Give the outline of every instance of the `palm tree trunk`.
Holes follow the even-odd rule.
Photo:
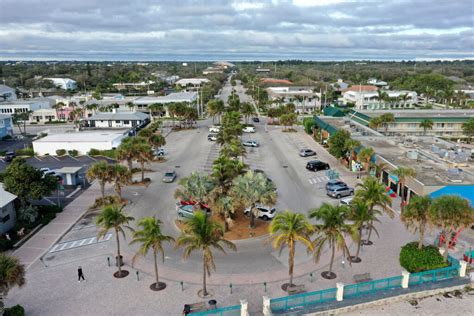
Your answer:
[[[203,296],[207,296],[206,279],[206,265],[204,260],[205,260],[203,256]]]
[[[160,287],[159,286],[159,277],[158,273],[157,256],[156,251],[155,249],[153,253],[154,257],[154,266],[156,282],[156,288]]]
[[[115,191],[117,195],[120,200],[122,199],[121,194],[121,187],[120,185],[116,183],[114,189],[115,187]]]
[[[255,226],[255,216],[254,212],[255,206],[253,203],[250,210],[250,228],[254,228]]]
[[[105,196],[105,181],[99,181],[100,189],[102,198],[106,197]]]
[[[127,159],[127,163],[129,171],[132,171],[133,166],[132,163],[132,159]]]
[[[421,250],[423,246],[424,237],[425,229],[425,224],[423,223],[421,223],[419,229],[420,234],[420,238],[418,246],[418,250],[419,249]]]
[[[369,233],[367,239],[367,243],[371,242],[370,241],[370,239],[372,231],[372,226],[373,222],[371,219],[369,226]]]
[[[355,257],[358,258],[360,253],[361,244],[362,234],[362,226],[364,225],[360,225],[359,228],[359,235],[357,249]]]
[[[122,273],[121,266],[121,257],[120,248],[119,233],[117,229],[115,229],[116,238],[117,248],[117,259],[119,275],[120,277]]]
[[[140,162],[141,168],[141,181],[144,182],[144,161],[142,161]]]
[[[445,263],[446,261],[447,263],[448,255],[449,245],[451,242],[451,236],[452,236],[451,232],[445,231],[445,242],[444,249],[445,251],[443,255]]]
[[[332,272],[333,265],[335,254],[335,244],[333,244],[332,249],[331,259],[330,263],[329,272]]]
[[[293,283],[294,264],[295,248],[295,246],[293,240],[291,243],[290,241],[290,246],[289,262],[289,271],[290,281],[289,283],[291,287]]]

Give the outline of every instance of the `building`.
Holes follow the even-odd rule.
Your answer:
[[[16,222],[16,211],[14,207],[13,203],[17,197],[17,196],[5,190],[2,183],[0,183],[0,236],[6,233],[13,228]]]
[[[333,83],[330,84],[330,85],[334,90],[338,91],[342,91],[348,89],[349,85],[349,84],[344,82],[342,79],[338,79],[337,82]]]
[[[220,74],[224,73],[224,69],[219,67],[207,67],[202,73],[203,75],[216,74],[216,73]]]
[[[216,67],[224,69],[227,69],[236,67],[235,64],[225,61],[217,61],[213,63],[215,66]]]
[[[384,81],[379,80],[375,78],[369,78],[367,81],[368,84],[373,85],[380,88],[388,88],[388,83]]]
[[[115,88],[118,90],[131,89],[141,90],[145,88],[148,90],[149,86],[155,83],[156,82],[149,80],[151,81],[147,81],[136,83],[114,83],[113,86]]]
[[[419,135],[433,135],[443,137],[464,137],[462,128],[462,124],[474,117],[474,110],[461,109],[451,110],[437,110],[432,109],[428,110],[392,110],[388,111],[380,110],[371,111],[367,110],[351,110],[349,116],[353,120],[362,124],[368,126],[371,118],[378,117],[386,113],[392,113],[394,116],[394,122],[387,125],[387,135],[406,135],[410,136]],[[430,120],[433,124],[431,129],[424,129],[419,124],[425,120]]]
[[[176,85],[178,85],[184,87],[192,86],[193,87],[198,87],[206,83],[210,82],[210,80],[205,78],[190,78],[186,79],[181,79],[177,81],[176,80]]]
[[[270,87],[266,89],[269,99],[273,105],[277,106],[280,104],[286,104],[291,103],[295,105],[295,109],[297,113],[312,113],[316,109],[321,107],[321,95],[319,92],[315,92],[311,87]]]
[[[0,114],[5,114],[24,113],[33,112],[40,109],[51,109],[51,100],[44,98],[38,98],[36,99],[20,100],[0,102]]]
[[[403,90],[394,91],[384,90],[383,92],[383,96],[381,96],[377,89],[373,90],[356,90],[351,88],[342,93],[342,102],[345,104],[354,104],[356,109],[364,110],[369,109],[375,110],[380,109],[413,108],[418,102],[417,93],[413,91]]]
[[[118,147],[124,138],[128,136],[128,132],[110,131],[87,131],[83,132],[75,132],[49,135],[32,142],[34,151],[39,155],[56,155],[57,150],[65,149],[66,151],[77,150],[79,155],[86,155],[91,149],[106,150],[114,149]]]
[[[64,90],[75,90],[77,87],[77,82],[69,78],[43,78],[46,80],[50,80],[55,86]]]
[[[108,112],[98,113],[82,120],[85,124],[86,127],[97,128],[134,128],[138,126],[142,126],[146,125],[149,121],[149,115],[141,112],[118,112],[114,110],[112,112]]]
[[[198,92],[175,92],[177,93],[172,93],[165,96],[147,96],[138,98],[132,102],[137,106],[138,110],[148,112],[147,107],[152,104],[161,104],[165,105],[166,116],[170,116],[168,110],[166,106],[167,104],[176,103],[185,103],[191,105],[197,103],[198,97]]]
[[[272,86],[276,84],[279,85],[292,85],[294,84],[290,81],[285,79],[264,78],[261,78],[261,79],[260,83],[263,85]]]
[[[59,112],[54,109],[50,108],[43,108],[45,109],[40,109],[33,111],[34,112],[30,114],[30,120],[31,122],[42,123],[50,122],[58,120],[58,113]]]
[[[0,140],[4,138],[5,136],[10,135],[8,136],[13,136],[13,123],[11,115],[0,114]]]
[[[256,71],[258,73],[270,73],[271,71],[270,69],[266,68],[256,68],[255,72]]]
[[[17,99],[15,89],[9,87],[5,85],[0,85],[0,102],[5,101],[13,101]]]

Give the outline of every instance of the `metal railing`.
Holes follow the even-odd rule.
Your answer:
[[[402,280],[403,276],[394,276],[396,277],[387,278],[365,282],[354,284],[344,286],[344,298],[354,297],[365,294],[370,294],[378,291],[396,288],[401,288]]]
[[[273,312],[283,311],[300,307],[304,307],[310,305],[336,300],[336,293],[338,289],[334,288],[313,292],[298,294],[272,299],[270,301],[270,307]]]
[[[431,270],[410,274],[409,285],[415,285],[422,284],[428,282],[435,282],[439,281],[453,278],[459,276],[459,266],[454,265],[439,269]]]
[[[234,305],[236,306],[231,306],[214,309],[205,311],[191,313],[190,316],[213,316],[211,315],[218,316],[240,316],[241,314],[241,305]]]

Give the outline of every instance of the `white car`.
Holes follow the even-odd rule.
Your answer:
[[[354,198],[354,196],[350,196],[345,198],[344,198],[340,200],[340,204],[345,205],[351,205],[352,201]]]
[[[217,134],[209,134],[208,137],[208,141],[217,141]]]
[[[251,126],[247,126],[243,128],[242,131],[246,133],[255,133],[256,131],[255,127]]]
[[[265,220],[265,221],[273,219],[274,215],[275,217],[276,209],[273,207],[272,207],[261,205],[256,205],[256,207],[258,210],[258,214],[257,218],[259,218]],[[250,208],[248,208],[244,210],[244,213],[246,216],[250,216]]]
[[[209,128],[209,132],[214,133],[219,133],[220,129],[220,127],[218,126],[212,126]]]
[[[259,143],[257,141],[253,140],[247,140],[249,141],[245,141],[241,144],[244,146],[249,147],[259,147]]]

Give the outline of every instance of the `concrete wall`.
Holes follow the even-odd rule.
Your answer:
[[[13,202],[11,202],[2,208],[0,208],[0,234],[3,234],[9,231],[15,225],[16,221],[16,212],[13,205]]]
[[[121,141],[125,136],[124,136],[111,141],[97,141],[93,142],[89,141],[77,142],[69,142],[66,140],[63,142],[33,142],[33,146],[34,152],[40,155],[56,155],[56,151],[60,149],[71,150],[77,150],[80,155],[85,155],[92,149],[104,150],[108,150],[116,148],[120,145]]]

